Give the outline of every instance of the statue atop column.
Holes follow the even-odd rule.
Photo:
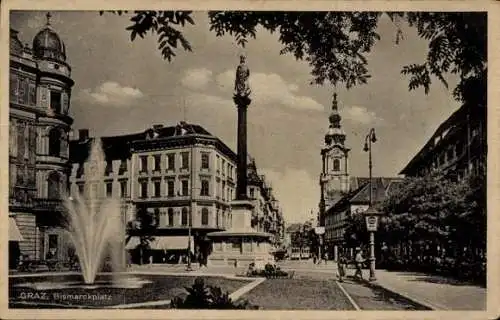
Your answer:
[[[246,64],[246,58],[244,55],[240,55],[240,63],[237,68],[236,73],[234,92],[235,96],[242,97],[248,97],[251,92],[249,84],[249,80],[250,72],[248,67]]]

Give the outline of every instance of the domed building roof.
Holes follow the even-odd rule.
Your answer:
[[[66,55],[65,46],[63,42],[58,35],[54,30],[50,24],[50,13],[47,13],[47,23],[45,27],[37,33],[33,40],[33,51],[35,58],[46,58],[53,59],[61,61],[66,61]]]

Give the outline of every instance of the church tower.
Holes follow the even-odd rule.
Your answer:
[[[322,171],[320,177],[321,198],[319,207],[320,211],[320,225],[324,226],[325,212],[327,208],[335,204],[345,193],[349,191],[349,163],[348,154],[350,150],[345,144],[346,136],[341,127],[341,117],[338,110],[337,93],[333,93],[332,110],[329,119],[330,125],[325,137],[325,144],[321,151],[322,161]]]

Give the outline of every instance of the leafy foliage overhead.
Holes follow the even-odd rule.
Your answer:
[[[210,11],[208,15],[210,28],[217,36],[232,35],[240,46],[244,47],[249,38],[256,38],[258,29],[262,28],[272,33],[279,33],[279,40],[282,45],[281,54],[291,54],[298,60],[308,62],[311,67],[312,83],[321,84],[328,82],[334,85],[343,84],[348,88],[367,83],[370,77],[366,57],[380,38],[377,27],[383,12],[340,12],[312,11],[308,12],[234,11]],[[402,68],[402,73],[409,76],[409,90],[423,87],[427,95],[434,76],[447,87],[446,75],[450,73],[459,75],[459,82],[453,92],[455,99],[471,104],[486,106],[487,68],[487,18],[485,13],[477,12],[460,13],[456,12],[388,12],[387,14],[397,27],[396,44],[402,39],[401,22],[405,22],[411,27],[416,28],[418,35],[429,42],[427,56],[423,63],[413,63]],[[164,59],[172,61],[179,46],[188,51],[192,51],[191,44],[184,36],[180,29],[186,25],[195,25],[191,11],[133,11],[130,20],[132,24],[127,28],[133,42],[138,34],[142,39],[149,32],[158,36],[159,49]],[[120,16],[128,11],[112,11]]]

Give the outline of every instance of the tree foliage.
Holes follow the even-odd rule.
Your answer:
[[[321,12],[221,11],[208,11],[210,30],[220,37],[228,34],[234,37],[238,45],[244,47],[249,38],[256,38],[259,27],[273,33],[279,33],[279,41],[282,45],[281,54],[290,54],[300,61],[306,61],[311,67],[312,83],[323,85],[326,81],[334,85],[343,84],[348,88],[367,83],[370,77],[368,69],[367,56],[380,38],[377,27],[383,12]],[[411,27],[416,29],[420,37],[428,41],[428,52],[424,62],[407,65],[402,68],[402,73],[409,76],[409,89],[413,90],[422,87],[428,94],[434,76],[447,87],[446,75],[450,73],[458,75],[460,80],[453,92],[455,99],[475,105],[479,104],[486,107],[487,67],[487,15],[479,12],[460,13],[456,12],[388,12],[387,14],[397,27],[397,44],[402,36],[401,22],[405,22]],[[158,35],[158,42],[163,58],[171,61],[180,45],[185,51],[192,51],[191,45],[180,29],[187,24],[195,25],[191,11],[134,11],[130,16],[131,25],[127,28],[133,42],[138,34],[142,39],[148,32]],[[114,11],[114,13],[122,15],[127,11]]]
[[[389,14],[393,21],[404,18],[410,26],[416,28],[419,36],[429,42],[426,61],[419,64],[412,64],[404,67],[402,73],[410,76],[409,89],[423,87],[428,94],[431,82],[431,75],[435,77],[448,87],[445,77],[448,72],[459,76],[459,82],[452,93],[457,100],[475,105],[486,106],[487,72],[487,15],[480,13],[471,13],[413,12],[411,13],[403,13]]]
[[[459,182],[447,180],[438,175],[431,175],[423,177],[406,178],[378,208],[385,214],[380,219],[377,235],[377,244],[385,243],[390,247],[396,247],[402,243],[422,243],[440,245],[451,243],[457,248],[469,247],[485,250],[486,246],[486,177],[484,173],[475,174]],[[356,214],[348,217],[345,235],[346,244],[350,247],[359,246],[368,243],[368,236],[363,214]]]

